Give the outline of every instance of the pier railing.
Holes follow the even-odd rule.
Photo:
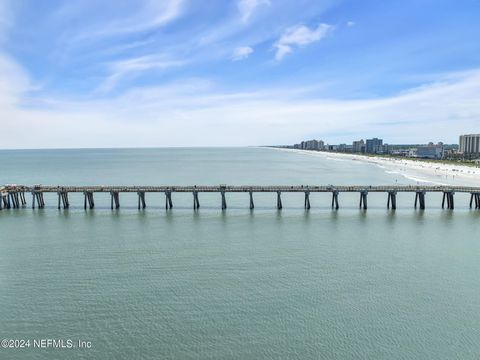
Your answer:
[[[173,206],[172,193],[193,193],[193,208],[197,210],[200,206],[199,193],[220,193],[222,210],[227,208],[226,193],[249,193],[249,201],[250,209],[254,209],[253,193],[277,193],[276,208],[282,209],[281,193],[304,193],[305,198],[304,205],[306,209],[310,209],[310,193],[331,193],[332,197],[331,207],[335,209],[339,209],[339,193],[359,193],[359,207],[366,210],[367,206],[368,193],[387,193],[387,208],[396,209],[397,199],[397,193],[408,192],[415,194],[414,206],[425,210],[425,194],[430,193],[443,193],[442,208],[454,209],[454,193],[470,193],[470,208],[480,209],[480,187],[460,186],[429,186],[407,185],[383,185],[373,186],[343,185],[339,186],[331,185],[296,185],[292,186],[286,185],[222,185],[162,186],[112,186],[106,185],[84,186],[10,185],[0,187],[1,198],[0,203],[0,209],[20,208],[27,205],[25,193],[32,193],[32,207],[45,208],[45,200],[43,194],[48,193],[56,193],[58,197],[58,208],[70,208],[69,193],[84,193],[84,208],[94,209],[95,205],[94,198],[94,193],[109,193],[111,197],[111,208],[120,208],[120,193],[136,193],[138,197],[138,209],[146,207],[146,193],[165,193],[165,207],[170,210]]]

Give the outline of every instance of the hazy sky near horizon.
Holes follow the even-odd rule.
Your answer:
[[[91,0],[0,0],[0,120],[2,136],[1,148],[127,147],[136,146],[226,146],[288,144],[316,137],[330,143],[348,143],[359,138],[380,137],[387,143],[457,142],[460,133],[480,132],[480,0],[412,0],[394,1],[366,0],[209,0],[134,0],[129,1]]]

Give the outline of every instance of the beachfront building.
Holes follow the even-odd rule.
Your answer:
[[[366,142],[366,152],[369,153],[373,154],[378,153],[382,153],[384,152],[383,145],[383,141],[382,139],[374,138],[372,139],[367,139]]]
[[[318,150],[319,147],[318,140],[307,140],[309,141],[305,141],[305,149],[308,150]]]
[[[309,140],[307,141],[302,141],[301,143],[295,144],[294,143],[293,148],[297,149],[308,150],[324,150],[324,142],[321,140]]]
[[[301,143],[297,144],[294,145],[294,149],[295,148],[306,150],[324,150],[324,142],[321,140],[309,140],[307,141],[302,141]]]
[[[352,151],[355,153],[365,153],[366,149],[365,147],[365,143],[363,139],[362,139],[358,141],[353,141],[352,146]]]
[[[337,151],[342,152],[351,152],[351,146],[350,146],[346,144],[339,144],[337,148]]]
[[[419,158],[436,159],[442,159],[444,156],[444,148],[443,143],[440,142],[436,145],[431,142],[427,145],[423,146],[419,146],[417,147],[415,157]]]
[[[480,134],[470,134],[466,135],[461,135],[459,141],[459,152],[463,154],[464,157],[469,159],[476,158],[480,157]]]

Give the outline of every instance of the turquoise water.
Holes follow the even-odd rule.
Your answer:
[[[289,358],[312,359],[478,359],[480,355],[480,239],[480,212],[468,209],[468,197],[457,194],[455,211],[440,210],[441,197],[428,194],[426,211],[413,210],[413,194],[399,194],[397,212],[386,211],[386,195],[370,194],[368,212],[358,210],[358,196],[341,194],[339,211],[332,211],[328,194],[312,194],[312,210],[304,211],[302,194],[283,194],[283,211],[275,210],[276,194],[255,194],[256,210],[248,210],[248,194],[228,195],[228,210],[221,212],[219,194],[200,194],[201,209],[194,213],[192,194],[174,194],[174,210],[165,211],[163,195],[147,195],[147,210],[137,211],[136,196],[121,196],[121,210],[111,212],[109,196],[96,196],[96,209],[84,212],[82,197],[71,197],[72,209],[57,211],[55,196],[46,197],[46,209],[0,210],[0,337],[11,339],[81,339],[91,341],[91,349],[0,349],[0,359],[270,359]],[[359,184],[412,183],[373,165],[350,161],[335,161],[292,152],[253,148],[249,149],[187,149],[0,151],[0,183],[93,184]]]

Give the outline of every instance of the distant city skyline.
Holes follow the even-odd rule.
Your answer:
[[[390,2],[341,0],[314,1],[237,0],[233,1],[145,0],[120,2],[71,0],[67,1],[0,0],[0,123],[2,127],[2,148],[160,147],[169,146],[234,146],[292,144],[300,139],[328,139],[330,143],[346,143],[375,136],[391,143],[427,143],[433,139],[447,143],[458,143],[459,134],[480,133],[480,54],[478,50],[480,1],[470,0],[459,2],[440,0]]]

